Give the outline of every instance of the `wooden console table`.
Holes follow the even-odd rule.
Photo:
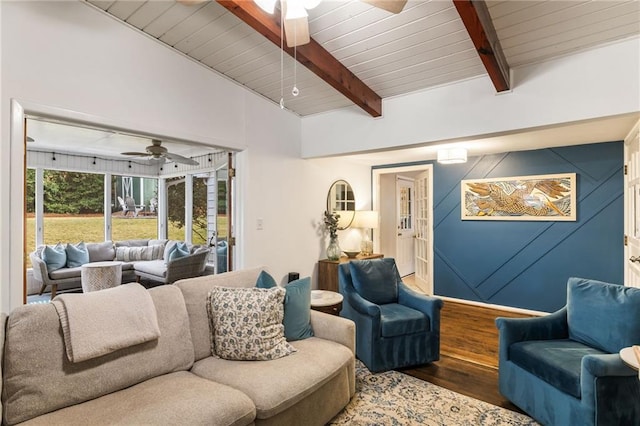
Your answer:
[[[318,289],[323,290],[327,290],[335,292],[339,292],[338,281],[338,266],[339,264],[348,262],[352,260],[363,260],[368,259],[383,258],[384,254],[374,254],[368,255],[358,255],[354,258],[349,258],[346,256],[341,257],[340,260],[333,260],[323,259],[318,262]]]

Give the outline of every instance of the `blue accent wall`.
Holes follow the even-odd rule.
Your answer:
[[[434,163],[434,288],[437,295],[508,306],[553,312],[566,304],[566,281],[571,275],[616,283],[623,283],[623,142],[604,143],[490,155],[473,158],[461,165],[443,165]],[[531,221],[461,221],[460,181],[466,179],[492,178],[576,172],[577,175],[577,222]]]

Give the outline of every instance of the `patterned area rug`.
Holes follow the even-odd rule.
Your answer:
[[[347,407],[330,422],[331,425],[381,425],[478,426],[498,425],[502,426],[539,425],[535,421],[524,415],[474,399],[396,371],[374,374],[370,372],[360,361],[356,361],[356,393]]]

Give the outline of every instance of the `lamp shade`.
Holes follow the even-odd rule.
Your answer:
[[[464,148],[452,148],[450,149],[444,149],[438,150],[437,155],[437,162],[443,164],[448,164],[465,163],[467,160],[467,150]]]
[[[356,211],[354,220],[352,226],[356,228],[373,229],[378,228],[378,220],[379,220],[377,211]]]

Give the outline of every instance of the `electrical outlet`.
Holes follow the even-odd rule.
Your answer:
[[[257,230],[263,230],[263,220],[262,218],[258,218],[257,221]]]

